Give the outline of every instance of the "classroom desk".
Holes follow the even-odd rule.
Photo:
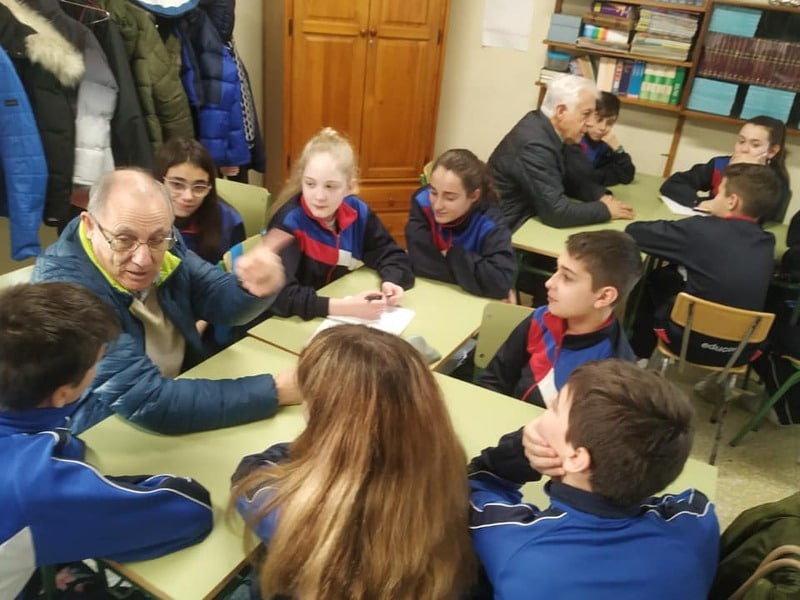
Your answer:
[[[489,299],[473,295],[454,285],[417,277],[415,286],[404,293],[401,305],[415,311],[415,315],[403,333],[404,337],[420,334],[443,358],[430,366],[435,369],[442,364],[460,347],[478,331],[481,322],[483,310]],[[247,331],[249,335],[295,354],[299,353],[322,322],[321,317],[306,322],[297,316],[288,318],[271,317]],[[366,267],[352,272],[320,289],[320,295],[339,298],[356,294],[369,289],[379,289],[380,281],[376,272]]]
[[[158,559],[122,564],[111,563],[113,568],[147,592],[159,598],[195,600],[212,597],[221,591],[247,562],[240,520],[224,521],[223,517],[229,497],[230,476],[244,455],[261,451],[273,443],[292,440],[302,429],[303,421],[300,406],[281,408],[274,418],[231,428],[178,436],[166,436],[145,431],[116,416],[108,418],[80,435],[87,445],[87,460],[104,473],[119,474],[169,472],[196,478],[210,490],[215,515],[215,526],[208,538],[199,544]],[[443,391],[455,429],[463,444],[468,458],[474,456],[484,447],[494,444],[502,434],[520,427],[540,413],[542,409],[440,374],[433,373]],[[253,338],[245,338],[181,376],[211,378],[238,377],[283,369],[294,364],[297,356]],[[715,467],[690,459],[680,477],[668,490],[677,491],[693,486],[701,489],[711,498],[715,498],[717,471]],[[541,483],[530,483],[523,488],[526,499],[541,506],[547,503]]]
[[[574,233],[585,231],[613,230],[624,231],[631,220],[617,219],[601,223],[564,228],[555,228],[546,225],[536,218],[530,218],[512,236],[512,246],[518,250],[555,258],[564,250],[567,238]],[[663,178],[653,175],[637,173],[633,182],[628,185],[619,185],[611,188],[617,198],[633,207],[636,213],[634,221],[671,220],[686,218],[671,212],[661,200],[659,191]],[[767,223],[763,228],[776,236],[775,256],[778,260],[787,249],[786,242],[787,224]]]

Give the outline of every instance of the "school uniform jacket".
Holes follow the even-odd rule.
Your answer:
[[[675,173],[665,180],[660,189],[662,194],[677,202],[686,206],[693,207],[702,201],[716,196],[723,177],[723,172],[729,163],[731,156],[716,156],[704,164],[697,164],[687,171]],[[776,170],[775,171],[780,183],[780,195],[778,203],[772,213],[766,216],[766,220],[782,222],[791,197],[791,192],[788,181]],[[698,196],[698,192],[709,192],[704,196]]]
[[[535,596],[543,598],[590,598],[597,600],[641,599],[662,600],[706,598],[716,571],[719,549],[719,526],[713,505],[703,493],[690,489],[678,494],[652,497],[634,506],[618,506],[595,494],[553,480],[544,487],[550,498],[550,506],[544,510],[522,501],[521,484],[539,479],[540,475],[521,464],[521,430],[503,437],[498,447],[486,449],[470,463],[471,510],[470,528],[476,552],[494,589],[494,599],[513,600]]]
[[[162,433],[176,434],[221,428],[270,417],[277,411],[277,394],[272,375],[265,374],[229,379],[166,379],[147,355],[144,328],[140,320],[129,311],[134,297],[99,267],[79,218],[69,223],[59,239],[37,259],[32,281],[66,281],[83,285],[114,309],[122,324],[122,333],[107,349],[97,368],[94,380],[77,404],[71,425],[74,432],[80,432],[115,413],[145,428]],[[174,324],[186,343],[185,369],[203,359],[206,353],[195,322],[204,319],[214,325],[243,325],[269,308],[273,297],[257,298],[241,288],[235,277],[208,263],[186,248],[180,238],[175,247],[166,252],[154,290],[165,317]]]
[[[567,325],[566,320],[553,315],[545,305],[536,309],[531,316],[518,325],[477,380],[478,385],[543,407],[563,386],[572,372],[580,365],[593,360],[617,358],[634,362],[636,358],[618,321],[613,315],[600,329],[591,333],[576,335],[566,333]]]
[[[494,182],[501,198],[500,206],[504,214],[505,222],[512,231],[516,231],[529,217],[538,216],[544,224],[554,227],[569,227],[603,222],[610,219],[609,209],[601,202],[574,203],[566,197],[564,188],[565,168],[563,154],[564,145],[547,116],[537,110],[525,115],[500,142],[490,156],[488,164],[491,169]]]
[[[200,256],[214,265],[219,263],[225,253],[237,243],[244,241],[245,237],[244,224],[241,216],[236,209],[220,198],[218,204],[221,220],[220,224],[221,234],[220,243],[213,256]],[[188,249],[198,254],[200,231],[190,217],[187,223],[184,219],[176,219],[176,224]]]
[[[154,558],[199,542],[210,532],[213,522],[209,492],[193,479],[164,475],[104,476],[84,461],[85,443],[69,434],[69,414],[75,406],[69,405],[62,408],[35,409],[26,411],[0,411],[0,453],[3,457],[3,467],[0,471],[0,504],[4,516],[0,520],[0,598],[15,598],[37,567],[91,558],[102,558],[125,562]]]
[[[491,298],[505,299],[512,287],[516,268],[509,229],[502,223],[502,213],[494,203],[481,201],[472,211],[456,224],[442,226],[435,221],[429,195],[429,187],[425,186],[416,191],[411,199],[409,219],[405,228],[405,233],[409,259],[416,275],[450,283],[455,283],[470,293]],[[446,249],[447,255],[441,255]]]
[[[337,233],[309,213],[302,195],[297,195],[280,208],[271,221],[269,228],[276,227],[293,235],[296,241],[281,252],[287,281],[270,311],[279,316],[297,315],[306,320],[327,316],[329,312],[329,298],[318,296],[316,290],[352,271],[364,265],[377,270],[382,280],[394,283],[407,290],[414,286],[414,275],[406,254],[363,200],[354,195],[347,196],[335,214]]]
[[[633,237],[642,251],[685,267],[687,274],[685,292],[710,301],[748,310],[763,310],[767,291],[774,269],[774,257],[775,237],[770,233],[763,231],[759,224],[752,219],[697,216],[674,221],[663,220],[631,223],[626,228],[626,232]]]

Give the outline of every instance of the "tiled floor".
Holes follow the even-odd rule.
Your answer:
[[[738,405],[735,398],[725,420],[723,433],[716,464],[718,471],[716,506],[721,525],[723,529],[743,510],[752,506],[781,499],[800,490],[800,425],[781,428],[766,422],[758,432],[750,432],[737,447],[730,447],[729,442],[739,430],[752,416]],[[689,393],[697,412],[696,431],[692,457],[704,461],[708,460],[716,426],[708,422],[713,406],[691,393],[695,374],[680,376],[674,373],[668,373],[668,377]],[[750,390],[756,390],[757,386],[751,383]]]

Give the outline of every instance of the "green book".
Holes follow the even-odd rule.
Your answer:
[[[669,104],[676,105],[680,102],[681,95],[686,74],[686,68],[678,68],[675,77],[669,99]]]

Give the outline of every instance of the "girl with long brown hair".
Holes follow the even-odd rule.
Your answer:
[[[252,530],[266,544],[266,555],[258,570],[262,597],[377,599],[455,599],[471,584],[474,562],[468,530],[468,493],[464,452],[456,436],[440,391],[423,358],[407,342],[396,336],[360,325],[343,325],[320,332],[303,351],[297,368],[296,384],[304,405],[308,425],[293,443],[274,445],[262,454],[245,457],[235,473],[232,499]]]

